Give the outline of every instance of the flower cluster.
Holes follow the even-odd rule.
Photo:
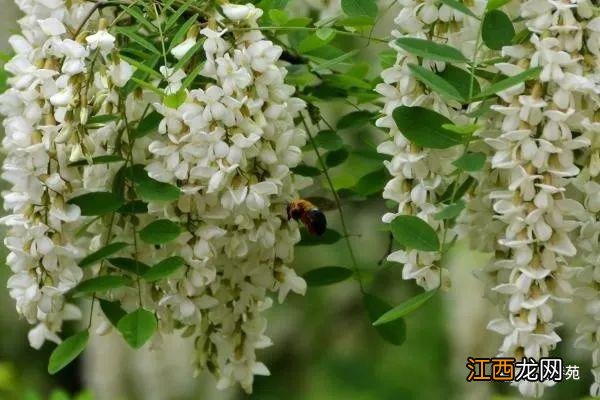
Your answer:
[[[198,32],[207,58],[201,74],[212,81],[204,87],[186,91],[186,100],[175,109],[159,104],[153,105],[164,116],[159,129],[160,136],[149,144],[152,160],[147,167],[150,177],[166,183],[180,183],[183,194],[176,204],[150,204],[150,211],[186,224],[187,232],[178,239],[177,250],[190,268],[182,278],[170,280],[160,287],[159,315],[170,309],[173,321],[194,330],[199,363],[215,372],[219,378],[218,386],[224,388],[238,382],[248,391],[252,389],[253,374],[268,374],[266,367],[256,360],[255,350],[270,345],[270,339],[265,336],[266,322],[262,312],[271,306],[271,300],[265,295],[269,291],[277,291],[282,302],[289,291],[304,293],[307,284],[287,266],[293,258],[293,246],[300,239],[297,227],[284,219],[286,203],[296,197],[294,181],[289,169],[301,161],[301,147],[305,145],[306,134],[295,127],[293,119],[305,107],[304,102],[292,96],[294,88],[284,83],[286,70],[277,63],[283,49],[264,38],[256,23],[263,11],[250,5],[228,5],[223,7],[224,17]],[[181,71],[170,71],[172,85],[178,87],[185,74]]]
[[[522,3],[517,13],[532,36],[523,44],[504,47],[501,52],[511,60],[495,66],[510,77],[532,67],[541,67],[540,77],[530,85],[517,85],[499,94],[503,102],[491,108],[503,117],[498,136],[487,138],[486,142],[494,150],[490,166],[504,176],[505,187],[490,193],[496,218],[504,223],[505,229],[498,241],[495,258],[488,267],[488,272],[496,277],[493,291],[499,294],[505,317],[491,321],[488,328],[506,336],[499,352],[505,357],[546,357],[561,339],[554,330],[559,324],[553,320],[553,305],[570,301],[573,292],[570,280],[577,270],[569,265],[578,252],[573,239],[583,222],[590,218],[582,204],[566,190],[580,173],[590,148],[593,133],[589,128],[598,109],[599,85],[597,63],[584,45],[594,33],[588,27],[594,15],[589,1],[571,3],[533,0]],[[518,385],[521,393],[528,396],[541,396],[545,383],[522,382]],[[582,230],[588,236],[590,227]]]
[[[10,213],[1,221],[10,228],[4,242],[10,251],[7,262],[13,273],[8,282],[11,297],[15,299],[18,312],[36,326],[29,332],[29,341],[33,347],[40,348],[45,340],[60,342],[58,335],[64,320],[80,318],[81,313],[78,307],[65,301],[64,294],[79,283],[84,275],[77,264],[84,251],[74,239],[80,216],[79,208],[66,202],[81,185],[81,176],[67,165],[82,152],[75,139],[80,116],[74,112],[78,101],[74,96],[84,80],[88,50],[80,40],[73,40],[67,32],[76,30],[90,6],[85,4],[67,7],[64,2],[40,2],[31,0],[18,3],[25,15],[19,22],[22,33],[9,39],[15,53],[14,58],[6,64],[6,70],[13,75],[9,80],[10,89],[0,97],[0,112],[5,115],[4,125],[6,136],[1,144],[8,155],[4,162],[2,178],[12,185],[3,195],[5,207]]]
[[[415,78],[410,69],[410,64],[419,64],[419,59],[404,50],[392,41],[389,46],[397,52],[395,64],[382,72],[383,83],[377,85],[376,91],[384,97],[383,116],[377,120],[376,125],[389,131],[391,139],[379,145],[378,152],[391,156],[393,160],[384,162],[392,178],[385,187],[383,197],[398,204],[397,212],[384,214],[383,221],[387,224],[400,214],[415,215],[424,220],[437,231],[439,237],[448,243],[452,241],[454,233],[450,231],[446,232],[445,222],[434,217],[442,209],[437,200],[450,184],[448,177],[454,168],[450,162],[457,158],[459,149],[438,150],[421,148],[409,142],[398,129],[392,115],[398,106],[419,106],[426,107],[446,116],[458,124],[468,121],[460,111],[460,104],[446,99],[430,90]],[[467,54],[473,53],[475,33],[468,38],[467,33],[475,31],[470,21],[464,19],[464,15],[439,2],[407,0],[401,2],[403,7],[395,20],[397,30],[392,31],[393,38],[410,37],[425,39],[447,38],[449,43],[465,49]],[[436,252],[425,252],[412,249],[394,251],[387,260],[403,264],[403,279],[415,279],[419,285],[428,290],[448,285],[446,274],[440,267],[440,254]],[[424,60],[422,66],[433,71],[444,71],[444,63]],[[478,7],[485,7],[484,3],[478,2]]]
[[[522,39],[511,45],[503,45],[500,53],[480,45],[481,23],[437,1],[405,0],[396,21],[399,30],[393,32],[394,38],[413,37],[450,45],[472,60],[504,58],[482,69],[481,76],[494,73],[510,77],[539,67],[539,78],[498,91],[490,113],[480,113],[475,119],[477,130],[471,146],[488,156],[489,162],[475,175],[479,183],[468,195],[467,207],[450,233],[445,221],[432,218],[440,209],[439,194],[446,189],[453,170],[445,161],[458,158],[451,150],[421,149],[403,136],[393,118],[393,111],[401,106],[423,106],[448,117],[456,124],[474,123],[455,104],[424,88],[408,64],[418,64],[437,73],[449,67],[442,63],[419,59],[393,41],[390,46],[399,53],[395,65],[382,73],[383,82],[375,89],[385,97],[384,116],[377,121],[378,126],[389,129],[392,140],[379,145],[379,151],[394,158],[385,164],[393,178],[384,189],[384,198],[399,203],[398,212],[385,214],[383,222],[390,222],[400,214],[417,215],[437,231],[441,239],[451,240],[454,235],[469,236],[477,248],[494,253],[495,257],[480,275],[488,286],[490,297],[498,302],[504,316],[490,322],[488,328],[505,336],[499,355],[510,357],[546,357],[561,339],[555,332],[554,305],[572,301],[574,276],[578,273],[585,286],[579,290],[587,300],[589,319],[580,325],[580,345],[594,351],[594,396],[600,391],[600,354],[597,336],[600,318],[597,287],[599,186],[598,113],[600,107],[599,42],[597,11],[589,0],[575,1],[531,0],[506,6]],[[403,277],[415,279],[428,290],[438,286],[439,253],[399,249],[387,258],[404,264]],[[546,384],[522,382],[518,384],[521,394],[540,397]],[[486,2],[475,2],[470,9],[473,15],[483,15]],[[477,110],[483,103],[474,100],[468,110]]]
[[[164,62],[142,88],[131,79],[136,72],[111,29],[120,19],[91,3],[19,1],[25,16],[20,22],[22,33],[9,39],[17,55],[7,65],[10,89],[0,97],[0,106],[7,135],[2,144],[8,154],[1,176],[13,186],[3,195],[10,214],[2,220],[11,230],[5,241],[11,252],[7,260],[14,274],[7,283],[18,310],[35,327],[30,334],[30,343],[38,349],[46,339],[59,343],[62,321],[81,317],[80,308],[68,302],[80,282],[117,273],[136,279],[134,284],[93,292],[94,299],[114,302],[128,314],[142,308],[155,314],[160,334],[179,330],[195,339],[198,367],[212,371],[222,389],[238,383],[250,393],[254,376],[270,373],[264,364],[257,361],[255,351],[270,345],[263,312],[271,306],[270,291],[282,302],[290,291],[303,294],[307,285],[289,266],[300,235],[296,222],[287,220],[286,205],[308,181],[293,176],[290,169],[299,164],[307,136],[294,122],[306,104],[293,96],[294,88],[284,83],[286,70],[279,60],[283,49],[265,38],[256,25],[263,11],[251,5],[223,4],[219,13],[208,10],[202,23],[191,24],[180,43],[173,43],[168,53],[156,58]],[[181,232],[174,240],[156,245],[141,240],[140,227],[165,220]],[[141,269],[168,257],[172,260],[182,259],[185,267],[163,279],[141,280]],[[191,69],[174,68],[166,59],[182,60],[193,49],[199,56],[199,82],[187,79]],[[100,209],[111,205],[93,204],[93,211],[78,201],[88,195],[100,195],[122,207],[106,214]],[[158,193],[140,197],[139,181],[151,182],[156,192],[166,188],[180,195],[165,202]],[[157,133],[138,135],[133,129],[156,117]],[[113,244],[109,259],[97,258],[80,269],[90,251],[100,254]],[[100,332],[110,325],[103,322]]]

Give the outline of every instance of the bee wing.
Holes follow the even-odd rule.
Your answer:
[[[307,228],[311,234],[315,235],[320,236],[325,232],[327,227],[327,223],[326,218],[322,211],[318,209],[312,209],[302,215],[301,220]]]

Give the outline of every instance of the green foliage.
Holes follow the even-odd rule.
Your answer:
[[[123,242],[116,242],[107,245],[94,252],[90,254],[84,258],[79,262],[79,266],[83,268],[90,266],[118,252],[128,246],[128,244]]]
[[[391,223],[391,231],[396,241],[410,249],[414,249],[424,251],[439,251],[440,247],[440,243],[436,233],[424,220],[412,215],[398,215]]]
[[[326,286],[347,280],[349,278],[353,275],[353,271],[347,268],[336,266],[330,266],[326,267],[321,267],[307,272],[303,276],[308,286],[316,287],[317,286]]]
[[[418,106],[411,107],[405,106],[400,106],[393,111],[393,118],[402,134],[411,142],[423,147],[442,149],[458,145],[463,143],[463,137],[456,133],[443,128],[443,124],[451,124],[450,120],[440,114],[426,108]]]
[[[377,326],[389,323],[405,316],[409,314],[422,306],[437,294],[437,289],[428,291],[422,293],[409,299],[397,306],[381,315],[372,325]]]
[[[473,153],[469,152],[462,155],[459,159],[455,160],[452,164],[461,169],[465,171],[471,172],[478,171],[482,169],[485,163],[486,159],[486,154],[479,152],[475,152]]]
[[[375,0],[342,0],[341,3],[342,9],[348,16],[353,17],[366,17],[373,18],[377,16],[377,5]]]
[[[409,68],[415,77],[429,88],[435,92],[450,100],[455,100],[463,103],[465,100],[457,88],[440,76],[423,67],[409,63]]]
[[[450,46],[433,42],[428,40],[408,37],[404,37],[396,40],[396,44],[406,51],[416,56],[427,59],[452,63],[463,63],[468,62],[468,59],[458,50]]]
[[[68,338],[65,340],[55,348],[50,357],[48,365],[48,371],[51,375],[57,373],[73,361],[78,355],[82,353],[86,346],[89,336],[88,330],[86,330]]]
[[[302,176],[313,177],[321,175],[322,171],[318,168],[310,166],[303,164],[301,164],[297,166],[291,169],[291,170],[294,174]]]
[[[325,164],[329,167],[333,167],[337,166],[341,164],[348,159],[349,155],[349,151],[343,147],[337,150],[329,151],[325,156]]]
[[[393,321],[382,325],[375,326],[375,328],[378,333],[383,339],[391,344],[398,346],[404,343],[406,339],[406,325],[403,318],[397,318]],[[391,306],[373,294],[365,293],[363,295],[363,302],[368,314],[369,319],[372,325],[381,315],[383,315],[391,310]]]
[[[131,258],[121,257],[111,258],[107,261],[113,266],[123,271],[135,274],[136,275],[142,275],[147,272],[150,268],[148,265],[137,260]]]
[[[126,277],[118,275],[105,275],[89,279],[82,282],[71,291],[72,297],[79,297],[92,294],[96,292],[103,292],[112,289],[116,289],[127,285],[131,283],[130,279]]]
[[[121,307],[117,301],[113,302],[101,299],[97,301],[99,301],[101,309],[106,317],[111,323],[112,325],[116,327],[118,323],[126,314],[126,313]]]
[[[314,138],[316,145],[326,150],[339,150],[344,144],[342,138],[335,132],[331,130],[325,130],[319,132]]]
[[[157,281],[168,277],[177,271],[185,265],[185,260],[181,257],[177,256],[173,256],[165,259],[153,266],[142,275],[143,279],[149,282]]]
[[[499,92],[503,91],[522,83],[529,80],[537,78],[542,69],[541,67],[535,67],[527,70],[514,76],[504,79],[485,88],[479,95],[475,96],[472,100],[479,100],[484,99],[488,97],[495,96]]]
[[[345,115],[338,121],[337,125],[337,129],[340,130],[350,128],[359,128],[370,122],[374,118],[375,114],[369,111],[362,110],[360,111],[355,111]]]
[[[298,244],[298,246],[311,246],[326,245],[333,244],[339,241],[343,237],[336,231],[331,229],[327,229],[323,235],[319,236],[315,236],[308,233],[305,229],[301,229],[301,240]]]
[[[155,315],[149,311],[148,311],[141,308],[133,312],[122,317],[118,323],[117,328],[127,343],[133,348],[138,349],[142,347],[154,334],[157,328],[157,323]]]
[[[439,212],[433,217],[438,220],[448,220],[456,218],[462,211],[465,207],[465,204],[463,200],[458,200],[457,202],[446,206]]]
[[[81,214],[84,216],[95,216],[104,215],[118,210],[123,204],[122,200],[117,196],[110,192],[90,192],[68,200],[68,203],[76,205],[81,209]]]
[[[179,225],[167,219],[160,219],[152,222],[142,229],[139,233],[140,238],[145,242],[151,244],[164,244],[176,239],[182,231]]]
[[[484,42],[490,49],[501,50],[504,46],[511,45],[513,38],[515,35],[515,29],[510,19],[506,14],[499,10],[495,9],[487,12],[484,17],[482,28],[482,38]]]

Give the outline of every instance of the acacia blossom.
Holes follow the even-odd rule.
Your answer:
[[[501,52],[511,60],[494,66],[504,74],[512,76],[528,68],[541,67],[540,77],[531,84],[520,84],[498,94],[503,102],[491,107],[502,119],[497,135],[487,137],[485,141],[492,149],[491,168],[499,174],[503,186],[489,194],[496,219],[504,224],[504,231],[498,238],[494,259],[485,270],[504,316],[489,323],[488,328],[505,336],[499,355],[520,359],[524,357],[545,358],[561,339],[554,330],[560,324],[554,320],[554,305],[571,301],[573,291],[570,280],[577,270],[569,264],[578,253],[573,238],[588,216],[582,204],[568,194],[567,189],[581,169],[576,156],[589,150],[591,142],[588,125],[598,108],[598,79],[596,63],[589,63],[583,45],[589,34],[587,26],[593,16],[590,1],[564,2],[548,0],[530,0],[522,3],[515,11],[532,35],[524,44],[504,47]],[[527,396],[541,396],[545,386],[553,386],[552,380],[541,383],[521,381],[517,384],[521,393]]]
[[[419,64],[419,59],[402,48],[393,40],[389,45],[397,54],[395,64],[382,72],[383,83],[377,85],[376,91],[384,97],[383,116],[377,120],[376,125],[381,128],[389,129],[390,140],[379,145],[378,152],[393,157],[384,163],[392,177],[385,187],[383,197],[398,204],[397,211],[384,214],[383,221],[389,224],[397,215],[408,214],[418,216],[435,229],[441,240],[444,236],[447,243],[451,242],[456,233],[448,232],[444,235],[445,222],[434,217],[443,207],[437,202],[450,183],[448,177],[455,167],[450,163],[459,156],[460,149],[454,148],[443,150],[421,148],[409,142],[397,128],[392,113],[398,106],[419,106],[428,108],[447,116],[456,123],[465,123],[469,120],[459,112],[460,106],[459,102],[448,101],[419,82],[410,70],[409,64]],[[395,21],[397,29],[391,32],[394,38],[409,37],[436,40],[446,37],[448,43],[464,50],[465,54],[472,54],[475,46],[474,42],[477,32],[472,23],[462,14],[440,2],[428,1],[404,0],[400,2],[402,7]],[[439,265],[441,257],[440,252],[427,252],[414,250],[397,250],[388,256],[388,261],[403,263],[403,279],[415,279],[418,284],[428,290],[449,284],[446,274]],[[445,64],[424,60],[422,66],[434,71],[442,71],[446,68]],[[485,2],[476,2],[475,8],[485,8]],[[434,38],[430,37],[430,32],[434,32]]]
[[[256,27],[263,10],[247,5],[223,5],[224,17],[218,15],[200,34],[206,59],[201,75],[212,79],[204,87],[185,89],[186,100],[175,109],[159,102],[153,105],[164,117],[159,128],[159,135],[147,146],[153,157],[146,168],[151,178],[173,184],[180,182],[183,194],[175,204],[149,203],[150,212],[182,223],[187,230],[169,250],[183,257],[189,267],[185,273],[159,285],[158,313],[162,329],[167,331],[180,324],[196,339],[198,367],[207,368],[218,377],[218,388],[225,388],[237,383],[250,393],[254,374],[265,375],[269,373],[265,365],[256,360],[255,351],[270,345],[271,341],[265,334],[267,321],[261,313],[272,305],[266,292],[277,291],[279,302],[283,301],[289,292],[304,293],[307,285],[288,265],[293,260],[293,246],[300,238],[297,223],[286,221],[286,203],[298,196],[290,168],[299,164],[306,134],[295,126],[293,119],[306,106],[302,100],[292,97],[294,88],[284,83],[286,71],[278,61],[283,49],[264,38],[260,31],[242,29]],[[181,71],[169,71],[169,82],[180,90],[185,74]]]
[[[59,333],[64,320],[80,318],[81,313],[78,307],[65,301],[64,294],[79,283],[84,275],[76,263],[84,254],[82,248],[72,239],[81,213],[78,207],[66,202],[81,184],[81,176],[67,165],[76,158],[81,148],[76,139],[70,139],[79,124],[79,115],[73,114],[78,102],[75,94],[86,70],[87,48],[67,33],[67,27],[76,31],[90,5],[80,4],[67,7],[64,2],[41,2],[32,0],[17,3],[26,16],[18,21],[22,31],[8,39],[16,55],[4,66],[11,76],[8,81],[10,87],[0,98],[0,112],[7,117],[3,122],[6,134],[1,144],[8,155],[3,164],[2,178],[10,183],[10,189],[3,193],[5,207],[10,213],[1,221],[10,228],[4,241],[10,252],[6,260],[13,274],[7,282],[11,297],[15,299],[17,310],[29,323],[37,325],[28,333],[30,344],[39,349],[46,340],[60,343]]]

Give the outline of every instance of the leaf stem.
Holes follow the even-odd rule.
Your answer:
[[[350,239],[350,237],[342,208],[342,204],[328,172],[328,169],[318,149],[318,147],[311,133],[305,118],[303,114],[301,114],[302,122],[304,126],[310,142],[313,148],[333,196],[339,213],[343,235],[352,264],[355,277],[360,287],[361,292],[365,294],[365,290],[361,273],[356,260]]]

